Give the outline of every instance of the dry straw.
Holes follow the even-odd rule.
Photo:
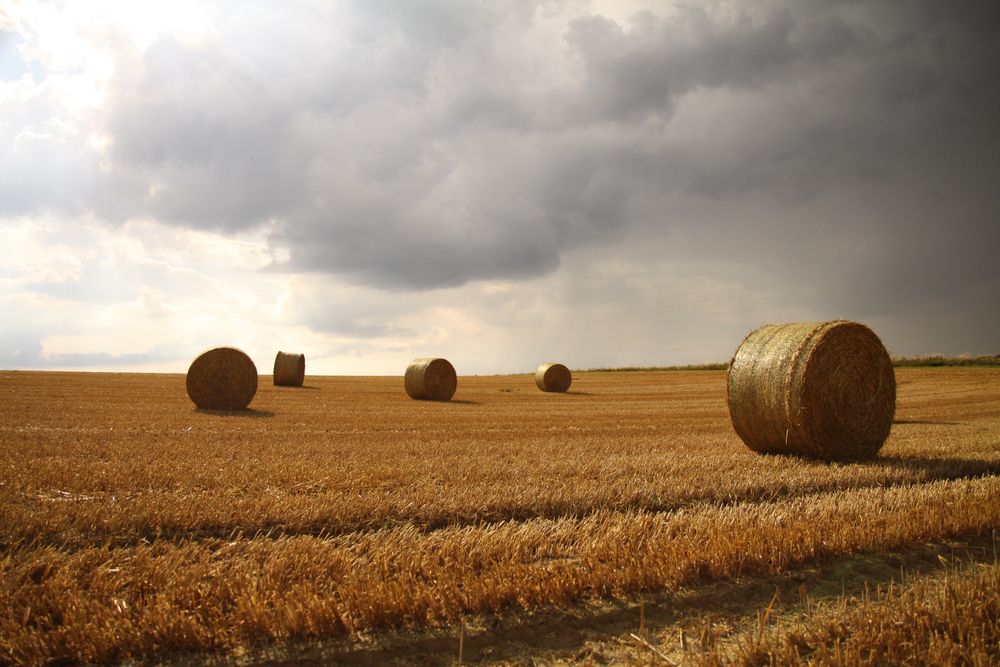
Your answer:
[[[418,358],[411,363],[406,370],[404,380],[405,391],[411,398],[444,401],[450,400],[454,394],[457,387],[457,376],[454,368],[450,362],[442,358]]]
[[[304,354],[286,353],[279,351],[275,357],[273,375],[273,384],[276,386],[294,386],[299,387],[303,386],[305,371],[305,359]]]
[[[196,406],[202,409],[241,410],[247,407],[256,393],[258,382],[257,370],[252,360],[243,351],[229,347],[219,347],[202,352],[192,363],[187,373],[186,382],[187,393]]]
[[[895,411],[895,378],[890,358],[880,339],[867,326],[854,322],[839,320],[819,323],[797,323],[766,325],[752,332],[743,340],[731,362],[727,379],[727,398],[733,427],[746,445],[757,452],[798,454],[827,459],[859,459],[876,456],[889,434]]]
[[[539,389],[546,392],[566,392],[569,388],[571,384],[572,378],[570,370],[564,365],[557,363],[543,363],[537,369],[535,373],[535,382]]]

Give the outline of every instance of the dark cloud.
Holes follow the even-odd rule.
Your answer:
[[[1000,9],[988,2],[796,2],[744,5],[725,11],[711,3],[675,3],[667,14],[639,13],[623,24],[601,15],[572,15],[573,5],[520,3],[506,7],[465,2],[405,3],[367,2],[339,8],[241,4],[221,9],[213,42],[193,47],[165,36],[141,54],[122,48],[103,130],[114,141],[108,165],[45,158],[51,146],[29,153],[37,164],[71,163],[77,171],[51,174],[0,167],[6,209],[77,206],[92,192],[91,206],[112,222],[145,215],[171,224],[232,232],[264,226],[274,247],[287,250],[288,262],[272,269],[332,273],[359,284],[404,291],[448,287],[482,279],[520,279],[548,274],[575,250],[642,237],[665,262],[696,257],[759,270],[757,279],[786,289],[786,299],[811,299],[837,314],[919,310],[919,304],[954,304],[1000,286],[991,252],[1000,242],[996,188],[1000,173],[1000,60],[995,38],[1000,32]],[[376,336],[386,332],[336,317],[323,328]],[[92,185],[45,190],[46,178],[85,184],[89,173]],[[565,17],[554,32],[541,29],[557,16]]]

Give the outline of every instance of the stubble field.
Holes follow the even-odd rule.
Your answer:
[[[1000,583],[991,537],[1000,525],[1000,370],[987,368],[897,369],[898,405],[892,433],[878,460],[835,464],[752,453],[733,434],[725,404],[725,371],[577,373],[570,394],[541,394],[528,376],[461,377],[454,402],[409,401],[398,378],[307,377],[305,388],[274,388],[264,375],[250,411],[230,414],[196,411],[186,396],[183,375],[0,372],[0,662],[104,661],[211,654],[231,660],[288,659],[446,662],[458,659],[460,634],[466,659],[516,661],[531,655],[548,661],[657,660],[712,663],[809,654],[823,658],[887,641],[866,635],[873,616],[923,624],[919,612],[945,600],[934,618],[951,619],[956,640],[941,644],[933,631],[925,658],[958,652],[975,665],[997,659],[997,605],[948,606],[947,600],[966,589],[996,600]],[[808,588],[866,560],[891,554],[889,570],[926,561],[931,554],[950,565],[883,597],[877,590],[852,605],[845,576],[836,603],[814,605],[804,588],[795,605],[746,590],[787,588],[789,575]],[[687,639],[683,629],[712,607],[718,622]],[[687,605],[693,595],[739,598],[739,604]],[[643,639],[633,641],[626,626],[641,607]],[[954,564],[955,545],[979,555]],[[665,637],[676,630],[681,640],[667,648]]]

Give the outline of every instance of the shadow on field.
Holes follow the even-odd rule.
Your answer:
[[[961,425],[961,422],[926,420],[915,420],[902,419],[891,422],[895,425]]]
[[[232,418],[270,418],[275,416],[274,411],[258,410],[251,408],[240,410],[224,410],[202,409],[196,408],[195,412],[203,414]]]
[[[273,385],[278,389],[285,390],[298,391],[302,390],[315,391],[319,391],[321,388],[317,386],[307,385],[296,386],[278,385]]]
[[[482,405],[480,402],[466,399],[461,399],[457,400],[455,399],[448,401],[448,403],[461,405]]]
[[[590,393],[590,392],[578,391],[568,391],[563,393],[566,393],[564,394],[579,396],[592,396],[595,394]]]
[[[933,479],[949,480],[954,479],[983,477],[1000,474],[1000,461],[969,459],[951,457],[909,456],[888,455],[876,458],[871,463],[881,465],[912,472],[923,472]]]
[[[939,456],[883,454],[872,458],[861,459],[829,460],[814,458],[802,455],[778,453],[762,453],[766,457],[773,457],[780,460],[785,458],[803,463],[807,463],[822,467],[831,466],[854,466],[891,468],[911,473],[917,473],[923,481],[969,479],[1000,475],[1000,460],[979,459]],[[851,488],[860,488],[866,485]]]

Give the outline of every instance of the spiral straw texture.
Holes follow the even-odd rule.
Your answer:
[[[457,389],[457,376],[454,368],[450,362],[442,358],[418,358],[411,363],[406,370],[404,378],[404,384],[406,392],[411,398],[441,401],[447,401],[451,399]]]
[[[839,320],[819,323],[797,323],[766,325],[750,333],[739,346],[731,362],[727,378],[727,400],[734,429],[747,446],[758,452],[797,454],[819,458],[844,460],[870,458],[876,455],[889,435],[895,411],[895,379],[890,357],[877,335],[861,323]]]
[[[544,363],[538,367],[535,373],[535,382],[539,389],[546,392],[565,392],[569,389],[572,379],[571,373],[567,367],[558,363]]]
[[[247,407],[255,395],[258,384],[258,374],[253,362],[243,351],[229,347],[219,347],[203,352],[193,361],[187,373],[186,382],[187,393],[196,406],[202,409],[241,410]]]
[[[286,353],[279,351],[275,358],[273,373],[273,384],[276,386],[296,386],[301,387],[304,381],[305,367],[305,359],[304,354]]]

